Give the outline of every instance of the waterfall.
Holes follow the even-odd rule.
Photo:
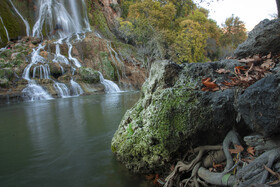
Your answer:
[[[60,63],[70,64],[68,60],[65,56],[61,55],[60,51],[60,47],[58,42],[56,45],[56,54],[53,60],[53,62],[58,62],[56,63],[62,62]]]
[[[78,96],[84,93],[84,92],[79,84],[72,79],[71,78],[70,84],[71,82],[72,91],[74,96]]]
[[[81,19],[80,17],[80,13],[79,15],[77,8],[76,0],[69,0],[70,4],[70,6],[72,14],[76,29],[79,31],[81,31],[82,28],[80,24],[79,24]]]
[[[64,98],[66,97],[70,97],[70,91],[67,86],[63,83],[61,83],[55,82],[54,87],[58,93],[60,97]]]
[[[2,18],[0,15],[0,19],[2,23],[6,33],[7,39],[9,41],[10,41],[9,34],[7,28],[6,28]],[[0,39],[1,39],[1,38],[0,37]]]
[[[44,49],[45,46],[42,46],[41,44],[35,49],[33,49],[33,51],[31,55],[31,61],[24,70],[22,77],[27,80],[28,80],[28,84],[27,87],[22,90],[23,95],[29,100],[31,101],[38,100],[43,100],[52,99],[52,97],[39,85],[33,80],[31,80],[30,75],[30,69],[34,64],[41,63],[45,63],[46,61],[44,58],[39,55],[41,49]],[[40,78],[49,78],[49,68],[47,64],[43,65],[38,66],[40,67]],[[36,66],[33,70],[33,77],[35,77],[37,67]]]
[[[34,67],[33,72],[33,78],[37,77],[36,76],[36,70],[39,69],[39,75],[40,79],[50,79],[49,75],[50,73],[50,69],[48,64],[43,64],[45,65],[41,65]]]
[[[11,0],[9,0],[14,9],[19,16],[22,20],[24,23],[26,27],[26,35],[29,36],[30,34],[30,27],[28,21],[27,23],[27,19],[26,21],[21,14],[19,12],[14,5]]]
[[[72,53],[71,55],[72,51],[72,47],[73,47],[71,43],[70,43],[68,39],[67,44],[69,49],[68,50],[68,55],[70,60],[73,61],[74,65],[79,68],[80,66],[81,68],[81,64],[80,63],[76,58],[72,57]]]
[[[46,59],[45,59],[39,55],[41,49],[42,50],[43,50],[45,46],[43,46],[40,44],[37,48],[33,49],[33,51],[31,55],[31,61],[24,70],[22,77],[27,80],[30,80],[30,69],[33,65],[39,63],[37,62],[44,63],[46,62]]]
[[[27,98],[27,100],[31,101],[40,100],[45,100],[52,99],[52,97],[39,85],[37,85],[35,81],[31,80],[30,80],[27,86],[27,87],[22,90],[23,95]]]
[[[105,79],[104,78],[101,72],[99,72],[100,77],[100,81],[102,85],[103,84],[105,88],[105,92],[108,93],[121,92],[121,91],[117,84],[116,84],[112,81]]]
[[[116,67],[117,65],[117,64],[113,55],[110,47],[109,46],[110,44],[108,40],[107,43],[107,48],[111,57],[111,59],[112,59],[114,64],[115,64]],[[120,75],[118,70],[116,70],[119,81],[120,79]]]
[[[110,53],[112,59],[113,57],[112,52],[113,50],[114,56],[119,64],[120,64],[122,71],[122,77],[126,77],[125,72],[125,67],[124,63],[120,60],[118,53],[111,47],[111,44],[108,40],[107,43],[107,47]]]
[[[39,0],[38,3],[39,10],[38,14],[38,18],[33,28],[33,36],[40,37],[44,36],[42,35],[43,26],[47,29],[46,33],[47,32],[52,35],[58,33],[60,39],[61,38],[66,37],[71,35],[74,33],[80,33],[84,31],[90,31],[89,21],[86,12],[87,12],[84,0],[70,0],[66,1],[56,0]],[[81,4],[83,6],[77,6]],[[67,10],[68,7],[71,10]],[[80,2],[82,3],[77,3],[77,1]],[[83,19],[82,17],[83,14]]]

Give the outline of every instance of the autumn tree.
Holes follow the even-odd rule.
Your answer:
[[[223,48],[224,52],[223,50],[224,55],[229,55],[236,49],[238,45],[246,40],[247,36],[245,25],[243,21],[241,21],[239,17],[235,17],[233,14],[231,17],[227,18],[224,24],[222,24],[223,28],[222,29],[223,33],[221,37],[221,44]]]

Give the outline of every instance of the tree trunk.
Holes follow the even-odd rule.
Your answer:
[[[278,17],[279,19],[280,17],[280,0],[276,0],[277,7]]]

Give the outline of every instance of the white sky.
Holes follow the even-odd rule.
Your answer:
[[[274,0],[219,0],[218,2],[215,0],[214,2],[210,3],[210,7],[205,3],[200,3],[199,5],[209,10],[210,10],[210,12],[209,17],[217,21],[217,24],[221,26],[221,24],[225,22],[226,18],[230,17],[233,14],[239,17],[241,21],[245,22],[246,27],[248,31],[252,30],[254,27],[256,25],[261,21],[266,18],[271,19],[271,15],[277,12],[276,1]]]

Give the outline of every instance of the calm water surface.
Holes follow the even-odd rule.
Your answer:
[[[132,176],[128,172],[123,166],[116,161],[110,149],[111,140],[125,111],[132,106],[139,99],[139,93],[135,92],[123,93],[98,95],[34,102],[30,102],[15,104],[0,105],[0,187],[17,186],[101,186],[124,187],[149,186],[142,177]]]

